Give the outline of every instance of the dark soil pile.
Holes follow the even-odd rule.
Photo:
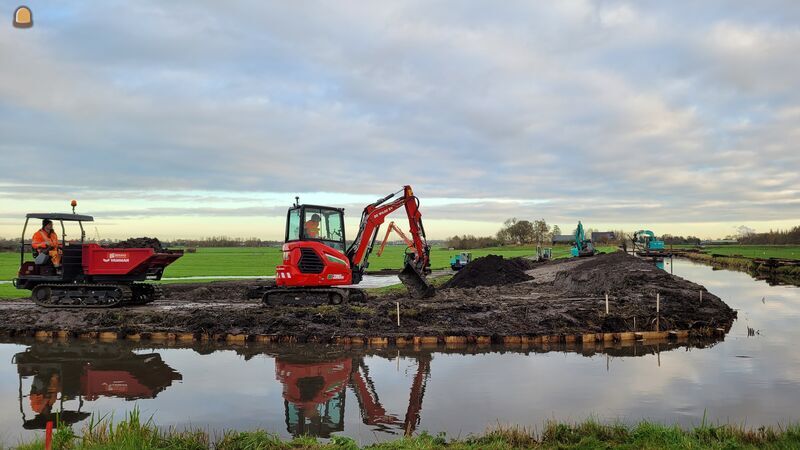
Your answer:
[[[660,329],[692,329],[704,327],[724,327],[736,318],[737,313],[716,296],[708,292],[704,287],[659,269],[651,262],[620,252],[616,252],[587,259],[571,270],[565,270],[558,272],[552,285],[554,289],[575,297],[593,297],[601,299],[608,293],[612,306],[611,315],[603,317],[601,331],[613,331],[630,327],[629,322],[633,316],[646,316],[652,321],[657,295],[660,299]]]
[[[524,272],[532,268],[532,261],[521,258],[506,259],[501,256],[489,255],[474,260],[457,272],[443,287],[448,288],[472,288],[480,286],[489,286],[506,285],[531,280],[532,277]]]
[[[152,248],[157,251],[161,251],[165,250],[161,242],[156,238],[140,237],[138,238],[130,238],[126,240],[104,246],[107,248]]]

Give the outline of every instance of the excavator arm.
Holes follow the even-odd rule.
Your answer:
[[[409,289],[412,294],[419,297],[427,297],[433,295],[433,288],[426,282],[425,275],[430,265],[430,248],[427,242],[419,208],[419,200],[413,193],[411,186],[406,185],[399,191],[391,194],[365,207],[363,211],[358,233],[346,253],[351,263],[354,283],[360,282],[368,266],[368,260],[373,248],[380,227],[388,215],[404,206],[409,223],[412,245],[406,256],[403,270],[400,275],[401,280]]]
[[[389,223],[386,231],[385,236],[377,253],[378,257],[382,256],[389,237],[392,231],[395,231],[402,239],[406,244],[408,248],[413,248],[414,244],[405,234],[401,229],[397,227],[393,221]]]

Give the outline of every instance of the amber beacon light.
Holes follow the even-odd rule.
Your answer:
[[[32,13],[29,7],[25,6],[20,6],[15,10],[13,23],[14,27],[19,28],[30,28],[33,26],[33,22]]]

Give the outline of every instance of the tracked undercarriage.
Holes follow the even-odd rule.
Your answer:
[[[163,298],[163,292],[160,286],[154,284],[136,283],[126,285],[118,284],[84,284],[70,283],[68,284],[41,284],[32,289],[31,298],[37,305],[50,308],[109,308],[130,305],[142,305]]]

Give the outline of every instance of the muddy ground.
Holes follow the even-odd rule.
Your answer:
[[[105,310],[65,310],[40,308],[27,301],[9,301],[0,304],[0,334],[29,335],[37,330],[112,331],[124,333],[169,332],[250,334],[272,334],[297,337],[300,342],[310,339],[326,342],[341,336],[490,336],[570,334],[600,332],[654,331],[657,323],[660,330],[718,328],[728,329],[737,314],[721,300],[698,285],[658,269],[651,263],[620,252],[588,258],[560,260],[530,265],[526,273],[531,279],[513,284],[440,289],[433,298],[412,299],[402,293],[370,298],[369,302],[338,306],[300,307],[265,307],[257,300],[245,300],[247,290],[254,284],[251,280],[164,286],[168,297],[149,305]],[[396,302],[400,303],[401,326],[396,324]],[[660,295],[660,316],[656,314],[656,293]],[[609,295],[609,315],[605,314],[605,293]]]

